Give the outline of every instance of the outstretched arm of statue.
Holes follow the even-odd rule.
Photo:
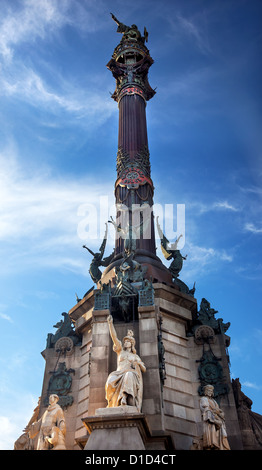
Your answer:
[[[116,22],[119,27],[120,23],[119,21],[113,13],[110,13],[112,17],[112,19]]]
[[[83,248],[87,249],[93,256],[95,255],[93,251],[89,249],[86,245],[83,245]]]
[[[120,347],[121,345],[121,343],[117,336],[117,334],[113,324],[113,318],[110,314],[107,319],[109,327],[110,334],[115,347]]]

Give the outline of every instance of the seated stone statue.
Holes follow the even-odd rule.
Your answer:
[[[213,398],[214,388],[212,385],[205,385],[204,390],[205,396],[200,399],[200,408],[202,413],[203,425],[203,450],[230,450],[229,444],[227,438],[224,415],[223,411],[219,407],[217,403]]]
[[[131,406],[135,406],[139,412],[141,411],[142,401],[143,387],[142,372],[146,372],[146,368],[140,358],[136,353],[135,346],[135,341],[132,330],[128,330],[127,336],[123,338],[123,344],[118,338],[113,323],[113,318],[109,314],[108,321],[110,333],[113,343],[113,349],[117,355],[117,370],[113,372],[109,375],[105,386],[106,394],[106,398],[108,402],[108,407]]]
[[[38,433],[39,435],[37,445],[37,450],[66,450],[65,441],[66,428],[64,414],[62,409],[57,403],[59,399],[58,395],[52,394],[49,398],[49,405],[47,409],[44,413],[41,419],[31,425],[29,432],[29,436],[32,440]]]

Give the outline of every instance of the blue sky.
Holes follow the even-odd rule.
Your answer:
[[[83,221],[85,204],[92,204],[99,209],[100,196],[109,197],[109,206],[114,203],[113,191],[117,148],[118,106],[109,96],[116,85],[106,66],[120,37],[110,16],[110,10],[125,24],[136,23],[141,31],[146,26],[149,33],[148,47],[155,62],[149,71],[149,82],[158,92],[146,107],[152,172],[155,189],[155,204],[185,204],[186,214],[185,245],[181,253],[187,256],[180,278],[191,287],[196,280],[196,299],[207,298],[225,322],[229,321],[231,376],[240,378],[243,390],[253,401],[253,411],[262,413],[261,391],[262,329],[261,325],[262,253],[261,74],[261,2],[254,0],[148,0],[142,1],[98,0],[1,0],[0,39],[0,281],[1,369],[0,392],[1,449],[10,448],[30,418],[41,392],[45,361],[40,354],[45,348],[47,334],[54,331],[53,326],[75,303],[75,292],[80,298],[93,285],[88,274],[90,257],[82,247],[83,243],[96,250],[101,240],[81,239],[78,226]],[[111,253],[112,241],[108,242],[106,255]],[[158,254],[162,258],[158,242]]]

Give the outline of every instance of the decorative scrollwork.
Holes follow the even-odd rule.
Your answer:
[[[215,339],[215,335],[214,330],[210,327],[206,325],[200,325],[195,331],[195,342],[198,344],[203,344],[206,342],[208,342],[210,344],[214,343]]]
[[[58,354],[67,355],[71,355],[73,352],[74,345],[73,340],[69,337],[60,337],[55,344],[55,349]]]

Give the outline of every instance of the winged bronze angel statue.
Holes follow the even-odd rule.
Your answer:
[[[95,253],[91,250],[85,245],[83,245],[83,248],[87,249],[89,252],[93,257],[93,259],[90,265],[89,272],[90,275],[94,283],[98,283],[100,281],[102,274],[101,270],[99,268],[100,266],[107,267],[110,263],[114,256],[114,249],[112,253],[112,254],[105,258],[103,258],[107,240],[108,226],[106,222],[106,229],[103,241],[99,249],[99,252]]]
[[[172,244],[173,248],[171,249],[168,248],[169,242],[170,241],[166,238],[161,229],[158,220],[158,216],[156,219],[158,232],[161,242],[161,249],[165,259],[169,260],[173,259],[172,263],[171,264],[168,269],[171,273],[173,278],[177,278],[183,266],[183,260],[186,260],[187,256],[187,254],[185,257],[181,255],[180,250],[177,249],[178,243],[180,239],[182,236],[182,234],[178,237],[174,244]]]

